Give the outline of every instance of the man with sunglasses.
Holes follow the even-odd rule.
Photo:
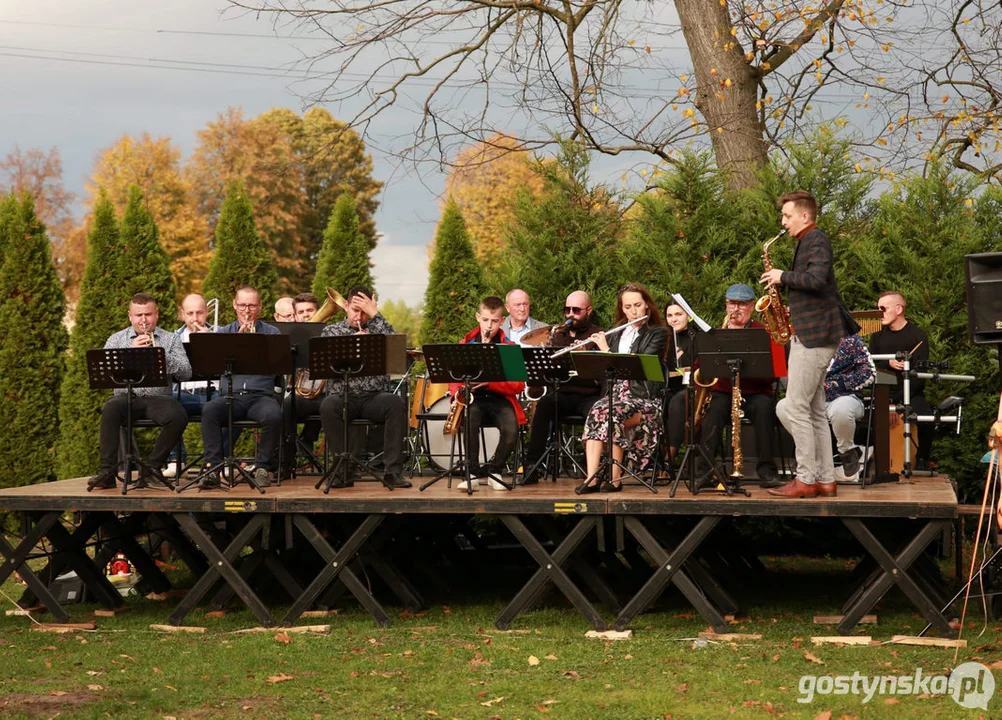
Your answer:
[[[539,481],[540,468],[533,468],[544,454],[559,402],[559,413],[561,417],[573,415],[587,417],[592,406],[598,399],[600,390],[598,382],[574,377],[562,386],[558,394],[546,393],[536,404],[529,430],[529,438],[523,463],[526,473],[521,484],[535,484]],[[565,324],[553,332],[550,345],[554,350],[565,347],[604,330],[591,321],[592,309],[590,296],[585,291],[575,291],[566,297],[564,310]],[[590,343],[578,348],[582,350],[596,350],[594,344]]]
[[[521,289],[512,289],[507,294],[505,300],[505,309],[507,316],[501,325],[501,329],[508,341],[521,344],[521,338],[529,332],[547,326],[542,322],[530,317],[531,302],[527,293]]]
[[[878,308],[882,313],[881,320],[882,328],[870,337],[869,350],[872,355],[911,352],[910,365],[915,370],[915,363],[929,361],[929,344],[926,332],[905,318],[906,300],[899,291],[886,291],[878,298]],[[928,470],[933,432],[933,424],[920,422],[917,426],[918,449],[915,454],[915,470]],[[912,379],[910,383],[910,404],[915,415],[932,415],[932,409],[924,395],[925,380]],[[890,401],[894,406],[903,403],[903,387],[902,380],[903,360],[876,361],[876,367],[881,370],[893,372],[898,376],[898,386],[891,389]],[[900,415],[892,409],[890,416],[890,427],[895,428],[901,421]]]

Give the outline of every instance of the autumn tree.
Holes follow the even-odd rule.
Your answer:
[[[418,336],[423,316],[423,304],[419,302],[416,306],[410,306],[403,300],[386,300],[378,302],[379,311],[393,327],[396,333],[407,335],[408,346],[418,346]]]
[[[57,277],[45,228],[35,212],[32,195],[25,193],[18,204],[16,213],[12,213],[8,199],[0,212],[0,224],[7,236],[5,257],[0,272],[0,425],[0,487],[39,483],[54,479],[54,449],[58,436],[58,404],[68,335],[63,324],[64,296]]]
[[[326,298],[326,288],[331,287],[342,293],[347,293],[350,288],[356,285],[363,285],[371,289],[374,285],[370,267],[368,242],[360,229],[354,199],[349,193],[343,193],[333,209],[323,240],[316,266],[316,273],[311,291],[319,298]]]
[[[125,212],[130,200],[130,189],[134,184],[142,190],[145,204],[159,231],[160,242],[169,259],[169,264],[177,285],[185,294],[199,289],[207,267],[210,254],[208,224],[196,209],[191,181],[182,174],[180,162],[181,150],[167,137],[154,138],[145,133],[137,139],[125,134],[112,146],[99,154],[87,188],[94,201],[103,187],[120,215]]]
[[[521,150],[519,140],[507,135],[496,135],[482,142],[475,143],[461,151],[454,160],[446,181],[444,195],[453,199],[462,213],[478,260],[485,265],[492,265],[504,249],[507,225],[512,219],[516,192],[523,191],[536,195],[542,192],[544,182],[534,170],[531,155]]]
[[[75,323],[71,334],[66,371],[61,388],[59,410],[60,439],[57,449],[57,473],[60,478],[77,477],[95,472],[99,459],[99,421],[102,405],[110,395],[110,390],[90,390],[86,358],[87,350],[102,348],[109,335],[122,328],[126,321],[127,306],[120,304],[122,279],[119,275],[121,248],[115,210],[106,192],[99,192],[92,214],[93,220],[87,243],[87,262],[81,285]]]
[[[26,150],[16,147],[0,160],[0,193],[13,193],[18,196],[25,192],[30,193],[35,200],[35,211],[39,218],[46,226],[61,284],[68,297],[75,301],[83,269],[83,255],[80,248],[74,245],[72,206],[75,199],[74,193],[64,189],[62,163],[58,149],[52,147],[47,152],[34,148]]]
[[[485,285],[481,268],[474,255],[470,239],[466,229],[462,214],[454,201],[449,200],[439,222],[435,242],[435,253],[429,268],[429,278],[424,301],[424,319],[420,331],[421,344],[455,342],[461,339],[475,322],[474,313],[485,292]]]
[[[272,306],[276,298],[275,289],[278,277],[272,258],[256,229],[251,201],[240,182],[233,182],[225,199],[215,232],[215,250],[203,288],[204,296],[219,298],[220,324],[224,325],[234,321],[236,317],[231,301],[239,288],[249,285],[259,290],[262,307],[266,310]]]
[[[172,322],[177,315],[177,287],[170,269],[168,257],[159,240],[159,231],[152,214],[146,204],[142,190],[136,184],[128,188],[128,201],[122,218],[120,236],[121,252],[118,273],[119,279],[117,305],[125,308],[131,296],[138,292],[146,292],[154,296],[157,301],[160,315],[166,323]]]

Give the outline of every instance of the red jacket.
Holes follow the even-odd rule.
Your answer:
[[[522,392],[525,386],[524,382],[491,382],[484,386],[486,390],[505,396],[512,405],[519,425],[526,424],[526,416],[517,398],[518,394]],[[460,343],[465,344],[471,343],[481,336],[479,327],[478,327],[469,332]],[[449,391],[454,396],[463,387],[463,383],[449,383]],[[505,344],[512,344],[507,339],[502,330],[498,329],[499,342]]]

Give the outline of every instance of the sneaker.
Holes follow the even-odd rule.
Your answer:
[[[862,449],[858,446],[854,445],[848,450],[840,455],[841,467],[845,476],[848,477],[859,474],[860,464],[860,459],[862,456]]]
[[[102,470],[96,475],[90,478],[87,483],[88,492],[94,489],[112,489],[116,488],[116,484],[117,476],[114,470],[113,469]]]
[[[177,471],[177,464],[174,462],[170,462],[161,469],[161,475],[165,478],[172,478],[176,477]]]
[[[860,480],[861,472],[858,462],[857,463],[856,472],[851,474],[846,473],[843,466],[836,466],[834,470],[834,476],[836,484],[859,484]]]
[[[458,483],[457,488],[462,491],[468,491],[471,486],[473,491],[477,491],[480,484],[478,479],[475,478],[470,481],[469,486],[468,485],[466,479]]]
[[[508,490],[509,488],[505,485],[498,481],[492,478],[488,478],[487,481],[488,487],[493,490]]]
[[[256,467],[253,471],[252,475],[256,483],[262,487],[268,487],[272,485],[271,473],[266,469],[262,467]]]

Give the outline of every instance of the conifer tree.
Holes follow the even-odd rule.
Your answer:
[[[8,244],[8,235],[12,221],[13,223],[18,211],[18,205],[16,197],[12,194],[7,194],[0,202],[0,265],[1,267],[6,257],[6,248]]]
[[[32,196],[25,194],[18,205],[17,214],[11,214],[6,203],[3,212],[6,228],[6,258],[0,273],[0,422],[0,488],[43,482],[54,479],[54,449],[58,435],[58,401],[68,335],[63,324],[65,301],[51,257],[51,251],[45,227],[36,216]]]
[[[459,341],[475,324],[474,315],[485,291],[485,286],[481,268],[475,257],[462,215],[456,203],[450,198],[440,220],[435,240],[435,254],[430,265],[429,280],[424,299],[425,313],[420,332],[421,343],[445,343]]]
[[[75,323],[70,340],[70,346],[59,406],[60,438],[57,450],[57,473],[60,478],[77,477],[95,472],[99,462],[99,421],[101,407],[112,391],[90,389],[86,361],[86,351],[102,347],[110,334],[122,328],[126,321],[126,306],[117,302],[120,298],[118,269],[121,250],[118,227],[113,205],[106,192],[102,190],[95,202],[92,227],[88,237],[86,259]]]
[[[262,318],[270,317],[270,311],[276,298],[275,292],[278,276],[274,261],[265,247],[256,228],[250,200],[240,182],[231,183],[223,204],[215,234],[215,251],[209,266],[208,274],[203,284],[203,294],[208,298],[220,298],[220,325],[228,324],[237,318],[231,304],[236,292],[242,286],[253,286],[259,291],[262,304]]]
[[[128,300],[137,292],[147,292],[156,299],[161,320],[169,325],[177,318],[177,287],[170,269],[169,259],[159,240],[159,232],[152,215],[145,203],[142,191],[137,184],[129,187],[129,195],[120,230],[120,242],[122,247],[121,264],[118,273],[121,280],[121,294],[118,299],[117,308],[127,307]]]
[[[322,299],[326,297],[326,287],[331,287],[344,295],[355,285],[362,285],[373,289],[373,280],[370,268],[368,238],[361,232],[354,197],[348,193],[342,193],[336,202],[323,237],[323,242],[319,253],[316,272],[312,288],[313,294]]]

